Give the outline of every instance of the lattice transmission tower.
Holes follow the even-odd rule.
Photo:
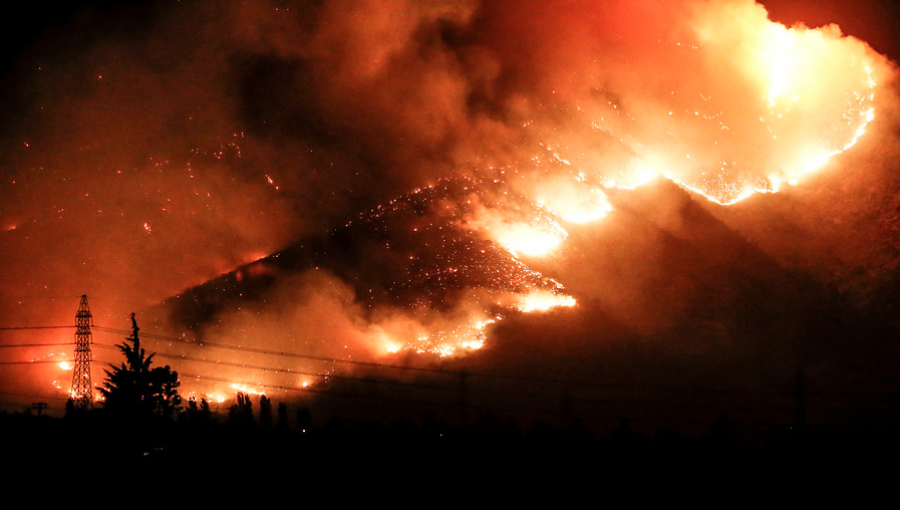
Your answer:
[[[70,395],[73,400],[76,409],[92,409],[93,397],[93,390],[91,378],[91,351],[92,335],[91,331],[92,319],[86,295],[82,295],[79,307],[76,314],[75,353],[75,362]]]

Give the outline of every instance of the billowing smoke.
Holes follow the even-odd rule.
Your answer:
[[[69,323],[80,294],[93,296],[99,324],[116,327],[132,312],[260,258],[213,284],[201,300],[175,302],[172,327],[215,342],[367,360],[399,351],[454,354],[531,336],[520,311],[577,308],[603,321],[566,326],[564,334],[583,339],[602,327],[620,337],[687,336],[685,323],[695,325],[701,346],[669,345],[662,350],[722,349],[773,333],[760,319],[789,323],[794,312],[759,303],[769,296],[779,303],[810,300],[816,286],[785,272],[798,267],[865,300],[878,299],[871,283],[891,273],[896,243],[834,255],[852,226],[818,225],[826,218],[863,220],[891,208],[859,205],[876,193],[895,191],[890,167],[896,95],[894,66],[860,39],[843,35],[837,26],[787,26],[768,20],[765,7],[748,0],[654,2],[337,0],[215,3],[211,2],[82,10],[18,55],[5,88],[17,105],[3,125],[2,235],[4,324]],[[805,180],[814,188],[763,202],[752,193],[784,190]],[[878,242],[897,222],[878,216],[880,223],[860,234]],[[818,193],[839,208],[826,213]]]

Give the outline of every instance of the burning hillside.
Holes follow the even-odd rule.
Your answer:
[[[809,329],[810,301],[840,302],[831,289],[863,288],[856,303],[877,301],[897,278],[894,209],[895,178],[896,70],[887,58],[836,25],[787,25],[770,20],[765,7],[749,0],[649,2],[544,1],[276,0],[225,5],[219,2],[160,4],[140,18],[131,9],[86,12],[17,56],[9,88],[15,111],[5,123],[3,196],[4,322],[38,323],[48,313],[66,323],[72,310],[65,296],[87,294],[108,306],[96,319],[104,324],[187,289],[165,303],[172,319],[163,334],[345,359],[377,359],[397,354],[458,359],[511,342],[507,333],[533,317],[586,316],[581,337],[590,336],[591,317],[600,316],[623,336],[685,338],[696,324],[705,341],[745,354],[733,341],[770,345],[772,335],[802,344]],[[264,367],[293,371],[288,362],[268,360]],[[303,384],[334,367],[308,369]],[[866,246],[846,247],[846,237],[858,234]],[[560,328],[546,343],[561,342],[570,334]],[[678,355],[699,350],[673,341]],[[187,371],[202,375],[211,369],[199,362]],[[236,354],[230,363],[253,362]],[[677,356],[661,345],[660,356]]]
[[[179,325],[202,331],[206,321],[236,307],[244,300],[265,299],[286,277],[317,270],[347,283],[366,320],[377,326],[387,316],[401,313],[412,330],[387,340],[387,351],[403,348],[445,354],[455,353],[458,348],[479,348],[484,344],[486,327],[503,317],[503,310],[534,311],[575,304],[573,299],[565,295],[561,284],[532,269],[517,257],[517,250],[529,249],[518,245],[513,233],[518,228],[540,233],[542,224],[550,236],[563,230],[527,197],[512,195],[500,181],[461,179],[449,180],[398,197],[318,239],[309,240],[258,261],[186,293],[167,303],[174,307]],[[491,220],[504,215],[521,218],[517,221]],[[525,235],[524,241],[534,243],[533,235]]]

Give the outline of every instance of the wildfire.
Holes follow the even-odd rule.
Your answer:
[[[576,305],[576,300],[570,296],[542,291],[538,291],[520,297],[516,306],[518,310],[527,313],[537,311],[546,311],[558,307],[572,307]]]
[[[634,35],[637,47],[652,53],[658,65],[628,64],[628,79],[604,71],[604,66],[630,57],[634,48],[601,48],[614,55],[598,55],[586,87],[574,89],[572,102],[553,103],[565,114],[523,123],[526,155],[509,165],[432,181],[360,215],[337,232],[339,245],[352,247],[337,255],[304,254],[316,269],[333,263],[335,278],[349,287],[341,293],[341,306],[359,305],[363,312],[352,311],[339,345],[347,346],[346,337],[358,338],[375,357],[410,351],[446,357],[485,348],[492,327],[508,312],[535,313],[578,306],[562,285],[542,273],[551,271],[569,236],[566,227],[600,221],[613,211],[608,188],[633,189],[663,177],[720,205],[731,205],[757,193],[774,193],[796,183],[857,143],[875,117],[876,92],[886,67],[864,43],[842,35],[836,25],[813,30],[802,26],[787,27],[770,21],[764,9],[751,1],[691,2],[691,20],[664,34]],[[279,271],[260,257],[258,264],[236,274],[237,283]],[[366,269],[347,271],[339,260],[359,260],[364,253]],[[231,389],[255,396],[262,393],[251,386],[236,384]],[[315,379],[304,378],[295,383],[307,388]],[[265,174],[267,184],[279,189],[271,175]]]
[[[458,319],[453,318],[447,319],[439,318],[435,324],[429,325],[420,324],[411,326],[417,331],[412,335],[406,332],[407,340],[401,340],[403,333],[399,332],[393,335],[383,333],[379,336],[386,352],[396,353],[402,350],[410,350],[420,353],[428,353],[446,357],[483,348],[487,338],[487,327],[503,319],[501,315],[491,315],[485,313],[473,313],[466,318]]]
[[[213,403],[222,404],[231,397],[227,395],[222,393],[214,393],[212,394],[207,394],[206,396],[208,401]]]
[[[835,24],[813,30],[801,25],[789,28],[768,20],[764,8],[747,4],[741,22],[723,23],[723,14],[736,6],[723,3],[712,3],[699,15],[695,31],[700,52],[725,63],[722,82],[708,85],[711,90],[700,91],[718,111],[710,110],[706,123],[721,123],[727,136],[714,136],[709,139],[715,148],[708,156],[673,173],[673,180],[723,205],[733,204],[756,192],[776,192],[785,184],[797,184],[803,175],[823,167],[829,159],[853,146],[875,116],[874,104],[877,85],[875,68],[877,56],[862,42],[843,35]],[[733,87],[743,92],[743,105],[728,104],[723,90],[720,102],[716,88]],[[744,147],[753,147],[755,152],[745,152]],[[734,157],[743,153],[741,160]]]
[[[770,21],[764,8],[752,2],[704,2],[692,4],[692,22],[668,35],[656,34],[642,42],[668,71],[661,75],[659,67],[636,64],[629,68],[642,92],[620,104],[615,97],[602,97],[592,106],[578,104],[586,118],[569,129],[573,137],[581,137],[586,123],[595,135],[586,141],[573,138],[572,144],[583,152],[557,156],[581,175],[580,182],[596,182],[604,186],[631,189],[662,176],[719,204],[728,206],[757,193],[773,193],[800,182],[804,176],[824,167],[832,157],[854,146],[876,114],[876,94],[879,82],[892,72],[884,59],[859,40],[844,36],[836,25],[813,29],[800,25],[789,27]],[[615,139],[615,144],[593,154],[588,150],[593,140]],[[568,192],[571,202],[579,202],[576,195]]]
[[[265,392],[255,389],[243,384],[234,383],[230,386],[237,392],[242,393],[250,395],[264,395]]]
[[[594,221],[602,218],[612,211],[612,207],[604,193],[597,187],[586,185],[584,173],[573,178],[567,178],[560,180],[541,179],[536,192],[538,206],[567,222],[580,224]]]
[[[550,221],[527,223],[522,222],[510,223],[501,223],[493,229],[498,242],[509,250],[512,255],[517,257],[521,254],[532,256],[543,256],[549,254],[559,247],[568,234],[557,223]]]
[[[862,42],[843,36],[835,25],[813,30],[802,26],[788,27],[769,21],[764,8],[752,3],[710,2],[697,6],[694,22],[683,44],[658,43],[674,67],[697,68],[698,62],[719,67],[708,81],[652,76],[647,80],[670,88],[667,93],[631,112],[612,101],[595,109],[578,107],[577,111],[600,116],[591,121],[591,128],[606,134],[623,130],[622,119],[645,119],[643,131],[628,128],[618,140],[631,154],[617,165],[587,155],[566,155],[564,144],[540,143],[545,152],[531,160],[536,168],[531,174],[510,170],[516,177],[491,203],[480,194],[478,202],[466,208],[464,223],[516,257],[545,257],[561,250],[569,234],[553,218],[570,223],[585,223],[602,219],[613,209],[601,187],[635,188],[662,176],[721,205],[735,204],[755,193],[772,193],[799,182],[803,176],[825,166],[832,157],[852,147],[875,117],[876,57]],[[405,348],[451,355],[464,345],[481,347],[483,335],[471,318],[449,331],[422,333],[415,342],[390,344],[389,353]],[[576,300],[559,288],[520,288],[502,306],[528,313],[576,305]],[[459,338],[476,338],[469,344]]]

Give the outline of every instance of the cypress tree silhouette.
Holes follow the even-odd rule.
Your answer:
[[[138,333],[139,329],[133,312],[131,316],[133,333],[131,337],[126,338],[126,342],[117,346],[125,357],[125,362],[118,366],[111,365],[111,370],[106,370],[107,377],[103,388],[99,389],[104,398],[103,403],[104,408],[118,413],[136,416],[146,416],[155,415],[170,418],[180,409],[181,398],[176,389],[180,386],[177,372],[171,370],[169,366],[150,368],[155,353],[148,355],[140,345]]]

